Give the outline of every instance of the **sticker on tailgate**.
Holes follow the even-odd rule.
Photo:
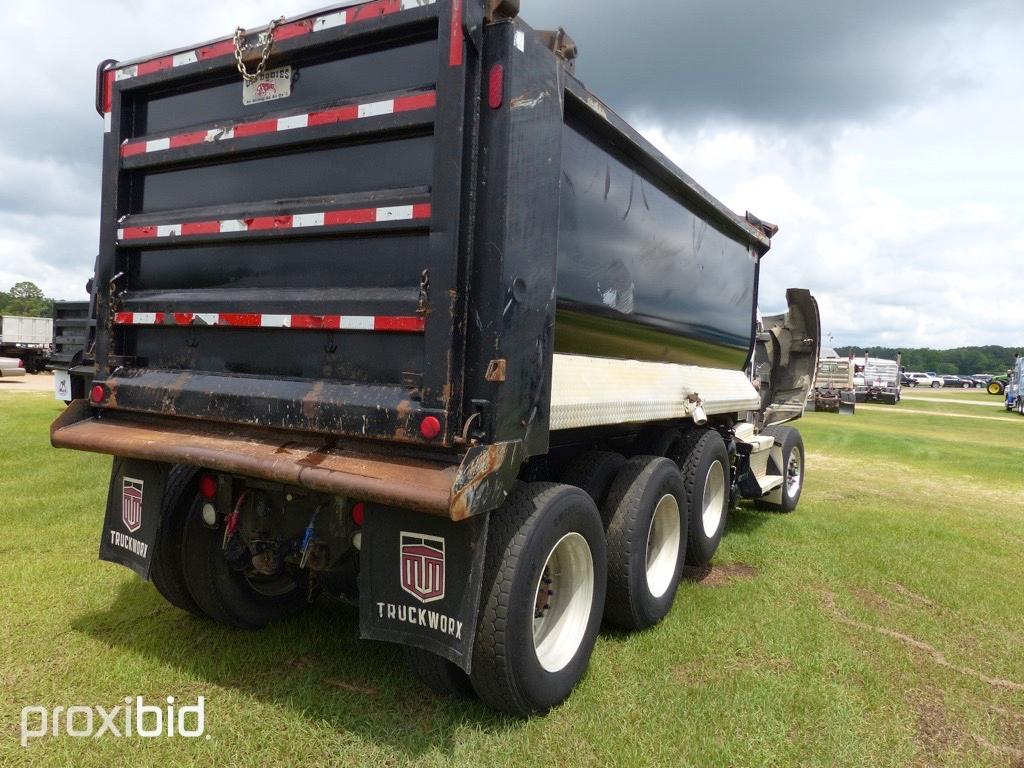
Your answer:
[[[257,104],[291,96],[292,66],[286,66],[265,72],[251,81],[243,81],[243,105]]]

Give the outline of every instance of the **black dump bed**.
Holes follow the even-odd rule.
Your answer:
[[[553,353],[657,360],[740,369],[751,351],[759,258],[770,245],[766,232],[726,210],[585,89],[562,60],[520,19],[488,19],[484,0],[378,0],[322,11],[274,25],[266,77],[247,86],[235,66],[235,42],[225,39],[134,62],[104,64],[97,99],[106,121],[101,242],[96,276],[98,405],[105,411],[140,414],[457,449],[471,443],[520,442],[528,455],[545,451]],[[244,36],[246,66],[254,71],[269,34],[266,28]]]

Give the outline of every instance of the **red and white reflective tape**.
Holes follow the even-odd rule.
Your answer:
[[[183,133],[167,137],[123,142],[121,149],[121,157],[128,157],[207,143],[213,143],[254,136],[359,120],[380,116],[434,108],[436,104],[436,92],[430,91],[417,94],[395,97],[390,99],[336,106],[308,113],[272,117]]]
[[[114,324],[130,326],[218,326],[252,328],[281,328],[307,330],[330,330],[421,333],[425,331],[425,318],[418,316],[382,316],[283,314],[163,312],[148,313],[138,312],[115,312]]]
[[[431,205],[426,203],[410,205],[291,214],[260,216],[247,218],[160,224],[147,226],[130,226],[117,229],[118,241],[172,237],[177,237],[273,230],[301,229],[315,227],[328,227],[429,219],[431,215]]]
[[[389,15],[403,11],[435,4],[436,0],[374,0],[362,4],[280,25],[273,30],[273,38],[276,42],[362,21]],[[104,131],[109,132],[111,128],[111,113],[112,83],[186,65],[234,54],[235,47],[233,37],[193,49],[160,57],[135,64],[107,71],[104,92]],[[262,32],[257,43],[262,46],[265,42],[267,32]]]

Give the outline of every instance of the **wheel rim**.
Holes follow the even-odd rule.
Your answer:
[[[793,450],[787,463],[786,478],[786,490],[789,498],[795,498],[800,489],[802,480],[802,462],[799,451]]]
[[[588,543],[580,534],[573,532],[565,535],[554,546],[548,556],[537,582],[535,593],[533,629],[534,649],[540,665],[548,672],[557,672],[564,668],[577,653],[586,631],[592,607],[595,581],[593,559]]]
[[[646,578],[648,589],[653,597],[658,598],[665,594],[671,585],[676,573],[681,536],[680,510],[677,499],[671,494],[665,494],[659,501],[654,511],[648,533],[646,549]]]
[[[702,524],[706,537],[711,538],[716,534],[721,524],[724,510],[725,498],[725,477],[724,468],[721,462],[717,460],[712,463],[705,480],[703,493]]]

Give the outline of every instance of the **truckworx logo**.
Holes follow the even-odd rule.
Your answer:
[[[102,737],[129,738],[133,737],[150,738],[162,737],[211,738],[205,731],[205,697],[199,696],[196,705],[175,706],[175,697],[166,697],[166,706],[146,704],[142,696],[124,698],[124,704],[112,707],[75,705],[66,707],[25,706],[21,711],[20,744],[26,748],[31,740],[64,735],[75,738],[97,738]]]
[[[402,531],[400,535],[401,558],[400,563],[402,589],[422,603],[427,603],[443,600],[445,593],[445,538],[412,533]]]

